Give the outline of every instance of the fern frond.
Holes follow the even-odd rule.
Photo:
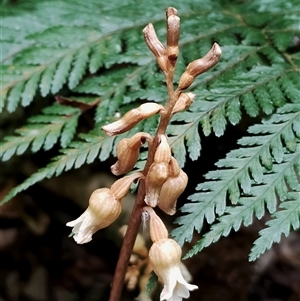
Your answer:
[[[231,79],[229,83],[218,84],[218,88],[212,88],[208,90],[202,90],[195,88],[196,94],[201,95],[201,99],[197,99],[190,108],[190,112],[186,112],[176,115],[168,128],[168,132],[172,135],[171,141],[173,146],[172,150],[175,153],[180,165],[184,167],[186,150],[184,140],[191,141],[188,137],[193,137],[193,143],[195,147],[190,148],[193,152],[188,151],[191,159],[195,160],[199,157],[201,148],[200,143],[200,136],[191,134],[201,123],[204,134],[208,135],[213,131],[218,137],[223,135],[226,128],[226,124],[229,122],[234,125],[238,123],[242,116],[241,107],[244,107],[249,116],[255,117],[260,113],[259,105],[264,113],[269,114],[273,112],[275,106],[281,106],[287,101],[282,95],[279,81],[282,75],[286,74],[286,70],[282,67],[278,66],[277,75],[271,67],[258,67],[251,69],[248,73],[243,73],[237,78]],[[275,98],[274,94],[278,92]]]
[[[2,201],[1,204],[5,203],[13,197],[18,193],[24,190],[38,182],[47,178],[60,175],[63,171],[67,171],[73,168],[79,168],[82,164],[86,163],[90,163],[94,161],[97,156],[102,161],[107,159],[112,149],[113,144],[115,137],[106,137],[99,135],[100,129],[96,129],[88,134],[81,134],[82,141],[77,141],[71,142],[68,148],[61,150],[62,154],[55,158],[45,167],[39,170],[28,178],[21,184],[11,190],[5,197]]]
[[[262,211],[256,208],[265,208],[262,205],[266,204],[269,211],[273,213],[276,206],[275,188],[279,197],[283,198],[287,190],[286,185],[279,185],[288,174],[294,175],[293,170],[293,166],[299,164],[300,160],[300,153],[294,149],[295,153],[290,154],[287,147],[291,136],[299,145],[299,130],[293,130],[300,125],[300,108],[298,104],[294,104],[278,109],[278,113],[273,115],[270,119],[265,119],[263,124],[255,125],[249,128],[248,132],[254,136],[241,138],[238,142],[243,147],[232,151],[227,154],[226,158],[216,162],[220,170],[210,172],[204,176],[208,181],[197,186],[198,193],[192,195],[188,198],[193,202],[184,205],[181,209],[181,212],[186,213],[176,221],[180,226],[171,233],[181,245],[186,241],[191,241],[194,229],[200,233],[205,218],[208,223],[213,223],[216,218],[215,214],[222,216],[219,220],[225,219],[229,219],[238,225],[243,221],[243,216],[240,211],[240,206],[235,207],[231,210],[239,211],[233,218],[223,215],[226,209],[226,201],[228,197],[232,204],[242,203],[247,200],[252,198],[251,195],[255,196],[257,203],[251,200],[250,210],[245,212],[245,217],[253,216],[253,211],[257,217],[261,217]],[[231,223],[229,228],[218,226],[224,230],[225,235],[232,227],[239,228]],[[298,185],[293,179],[293,184],[292,189],[298,189]],[[273,166],[272,160],[280,165]],[[267,170],[272,170],[273,174],[268,174]],[[281,139],[285,145],[286,150],[281,141]],[[218,239],[210,240],[209,243]],[[267,188],[267,193],[263,188]],[[274,184],[277,180],[277,186]],[[199,245],[197,249],[199,252]]]
[[[268,249],[270,249],[273,243],[279,243],[281,239],[282,234],[288,236],[291,230],[296,230],[300,228],[300,192],[289,192],[287,198],[289,199],[279,205],[280,210],[276,212],[272,215],[272,219],[265,224],[269,227],[264,229],[259,232],[260,236],[254,243],[249,256],[249,260],[253,261],[256,259]]]
[[[144,100],[160,102],[166,101],[167,94],[163,82],[163,75],[159,72],[155,59],[146,48],[141,31],[149,22],[153,23],[160,38],[165,38],[165,21],[162,12],[168,5],[165,1],[155,0],[145,9],[145,3],[130,0],[102,3],[95,0],[83,2],[79,0],[45,0],[37,1],[16,2],[13,12],[10,7],[5,7],[1,24],[3,51],[2,79],[0,107],[12,112],[20,105],[25,106],[50,94],[54,94],[62,89],[67,94],[74,92],[79,96],[100,97],[101,101],[97,105],[95,117],[96,125],[94,130],[99,130],[99,124],[112,121],[117,111],[121,115]],[[187,0],[176,4],[181,20],[182,37],[175,79],[176,83],[189,62],[204,55],[215,41],[221,43],[222,55],[221,62],[211,70],[197,78],[191,88],[198,98],[187,112],[177,114],[168,129],[173,152],[183,167],[187,152],[192,160],[196,160],[200,155],[201,145],[198,129],[201,125],[205,136],[213,132],[218,136],[223,135],[228,123],[235,125],[241,120],[244,110],[251,117],[267,114],[272,115],[276,109],[290,102],[297,104],[300,98],[299,85],[299,61],[297,51],[288,51],[292,45],[291,37],[299,35],[297,24],[297,1],[276,0],[272,5],[267,1],[254,1],[242,5],[237,1],[229,2],[205,0],[199,1]],[[252,186],[252,172],[259,184],[263,179],[261,169],[271,169],[273,162],[281,162],[284,158],[285,148],[291,151],[296,150],[295,133],[299,133],[295,125],[284,131],[274,125],[280,132],[269,144],[261,147],[259,155],[253,151],[253,155],[261,164],[255,164],[250,173],[240,173],[241,178],[228,187],[233,202],[237,202],[241,193],[246,193]],[[62,151],[70,152],[74,148],[74,162],[70,159],[68,165],[61,164],[62,170],[66,170],[64,166],[76,167],[93,161],[100,155],[102,159],[114,151],[116,139],[112,141],[104,139],[103,143],[93,142],[94,134],[84,136],[83,141],[75,142]],[[27,138],[21,148],[20,136],[15,135],[16,143],[7,153],[23,153],[31,144],[35,152],[43,146],[50,148],[58,138],[58,131],[47,139]],[[59,133],[62,147],[67,146],[75,126],[75,117],[62,127]],[[54,161],[47,167],[25,185],[59,172],[60,168]],[[153,132],[158,118],[151,118],[136,128]],[[77,149],[80,143],[86,143],[82,153]],[[107,155],[99,150],[99,146],[107,151]],[[41,124],[46,127],[49,123]]]
[[[288,188],[285,180],[291,173],[295,178],[295,169],[297,169],[298,176],[300,175],[299,171],[300,153],[300,143],[298,143],[298,147],[296,152],[291,154],[285,154],[283,163],[275,164],[271,173],[266,173],[263,178],[264,183],[256,186],[253,186],[251,190],[251,196],[240,197],[237,206],[228,206],[219,218],[217,223],[212,225],[210,231],[205,234],[193,247],[186,255],[186,257],[191,257],[212,243],[217,241],[222,236],[227,236],[233,228],[236,232],[242,224],[248,226],[252,223],[254,214],[259,220],[265,213],[265,205],[271,214],[276,210],[277,198],[277,194],[282,202],[286,200],[288,196]],[[298,195],[300,192],[300,184],[297,180],[297,182],[293,189]]]
[[[20,155],[24,153],[31,143],[31,152],[38,152],[43,146],[45,150],[51,149],[61,136],[60,146],[64,148],[70,143],[75,133],[78,119],[81,114],[80,109],[60,105],[56,103],[50,107],[43,109],[43,115],[37,115],[28,119],[28,124],[16,130],[17,135],[4,137],[4,142],[0,143],[2,161],[5,161],[15,154]]]

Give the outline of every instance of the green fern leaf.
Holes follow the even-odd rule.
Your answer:
[[[16,130],[17,136],[9,136],[5,138],[5,141],[0,144],[1,150],[1,156],[3,161],[6,161],[15,154],[20,155],[24,153],[32,142],[32,152],[38,152],[43,145],[45,150],[50,149],[58,140],[62,130],[65,126],[63,138],[61,140],[61,146],[65,148],[75,134],[75,130],[77,125],[77,121],[81,113],[79,109],[63,106],[55,103],[54,105],[43,110],[44,115],[39,115],[32,117],[28,120],[28,125]],[[64,118],[59,117],[63,114]],[[58,110],[60,114],[56,114]]]
[[[70,74],[69,79],[69,85],[70,89],[72,89],[77,86],[85,71],[89,58],[89,54],[91,50],[89,47],[84,47],[84,48],[79,51],[79,52],[75,54],[75,56],[73,64],[73,68]]]
[[[85,163],[92,150],[93,154],[95,151],[95,147],[98,147],[98,153],[96,156],[100,153],[99,159],[103,159],[102,158],[106,159],[108,155],[111,151],[112,150],[108,148],[112,148],[114,137],[104,138],[98,134],[99,130],[95,131],[96,132],[91,132],[88,138],[88,142],[84,141],[72,142],[67,149],[63,149],[61,155],[53,159],[53,161],[44,168],[41,169],[32,175],[28,178],[21,184],[16,187],[10,191],[2,201],[1,204],[5,203],[13,197],[18,193],[24,190],[38,182],[42,180],[53,176],[57,176],[63,172],[69,170],[73,168],[78,168],[84,163]],[[102,145],[104,145],[104,151],[100,149],[102,149]]]
[[[255,241],[250,253],[249,258],[250,261],[254,261],[256,259],[268,249],[270,249],[273,243],[279,243],[281,239],[283,233],[286,237],[290,233],[291,229],[295,230],[299,229],[300,225],[300,192],[289,192],[288,197],[289,201],[285,201],[279,205],[280,210],[272,215],[273,219],[267,222],[266,224],[268,227],[260,231],[260,237]]]
[[[237,206],[233,207],[228,206],[225,210],[225,214],[218,218],[218,222],[212,225],[211,230],[205,234],[203,238],[198,241],[190,251],[186,254],[185,258],[193,256],[204,248],[215,242],[222,236],[227,236],[232,229],[236,231],[240,229],[241,224],[248,226],[252,223],[253,215],[255,215],[259,220],[265,213],[265,203],[270,213],[273,213],[276,209],[276,192],[281,200],[282,201],[286,201],[288,194],[286,185],[284,182],[284,176],[294,170],[294,166],[298,165],[300,160],[300,142],[298,145],[298,149],[295,153],[286,155],[287,162],[282,163],[274,166],[273,173],[265,175],[264,180],[265,184],[253,187],[251,193],[254,196],[240,198]],[[300,189],[300,183],[298,182],[296,193],[299,195]]]
[[[40,86],[41,95],[44,97],[49,94],[52,84],[52,80],[55,74],[57,65],[56,62],[51,64],[50,63],[49,67],[44,70],[42,74],[40,83],[39,88]]]
[[[26,82],[22,95],[22,100],[21,102],[24,107],[29,105],[30,103],[33,99],[38,86],[38,83],[40,79],[41,74],[40,73],[36,73]]]
[[[300,110],[298,105],[294,104],[293,106],[288,106],[278,109],[278,114],[273,115],[270,119],[266,119],[263,124],[253,126],[248,129],[249,133],[257,135],[255,136],[242,138],[237,142],[245,148],[242,148],[229,152],[226,158],[221,160],[217,164],[219,170],[210,172],[204,176],[209,181],[199,184],[196,189],[201,192],[192,195],[188,198],[193,202],[184,205],[181,209],[182,212],[187,214],[178,218],[176,222],[181,225],[171,233],[179,243],[183,244],[185,240],[190,241],[192,237],[194,229],[199,232],[203,224],[205,218],[209,224],[215,221],[215,213],[221,216],[225,213],[227,194],[233,203],[239,203],[238,198],[247,199],[246,195],[257,195],[258,202],[264,202],[260,194],[266,194],[260,187],[265,187],[266,178],[268,179],[272,178],[271,187],[266,186],[273,191],[268,192],[266,199],[267,206],[269,210],[273,210],[275,197],[274,188],[282,199],[287,191],[286,185],[282,182],[284,177],[283,173],[278,166],[278,173],[273,176],[278,176],[277,183],[274,187],[274,180],[271,175],[266,174],[266,170],[270,168],[269,162],[273,160],[283,165],[286,176],[292,172],[286,166],[286,162],[290,162],[291,166],[300,159],[299,151],[293,153],[294,158],[292,162],[284,158],[291,156],[291,154],[285,154],[282,143],[276,144],[284,134],[287,128],[291,129],[296,125],[300,125]],[[295,132],[293,132],[294,138],[300,139]],[[278,153],[283,153],[282,158],[278,158]],[[246,217],[251,213],[247,210]],[[257,209],[251,207],[254,211]],[[235,215],[232,220],[236,219]],[[272,171],[274,172],[274,165]]]
[[[73,53],[66,56],[59,62],[58,67],[54,76],[52,84],[51,92],[54,94],[58,92],[62,87],[67,80],[67,77],[71,68],[71,66],[73,59]]]

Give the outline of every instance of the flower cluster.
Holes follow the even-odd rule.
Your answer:
[[[137,199],[136,201],[140,208],[144,206],[144,211],[150,215],[150,236],[153,244],[149,251],[149,262],[164,286],[160,300],[179,301],[189,296],[189,291],[194,290],[197,286],[188,284],[182,275],[180,268],[181,248],[176,242],[168,237],[168,232],[163,223],[154,212],[153,208],[158,207],[167,214],[171,215],[175,214],[177,200],[187,186],[188,177],[178,164],[177,160],[173,157],[166,133],[167,127],[173,115],[189,108],[196,96],[192,93],[184,93],[183,91],[190,87],[196,77],[213,67],[219,60],[221,53],[220,47],[215,43],[206,55],[189,63],[179,81],[177,89],[173,88],[173,82],[175,67],[179,52],[179,38],[180,20],[176,8],[170,7],[166,10],[167,26],[166,47],[161,43],[152,24],[148,24],[143,31],[146,44],[155,57],[160,68],[164,74],[168,90],[168,100],[165,106],[153,102],[145,103],[129,111],[119,120],[101,127],[107,135],[112,136],[127,132],[143,120],[157,114],[161,115],[157,130],[154,136],[144,132],[139,132],[131,137],[120,140],[116,148],[117,161],[111,168],[112,173],[117,176],[124,175],[133,169],[138,159],[141,146],[147,142],[148,150],[148,156],[146,164],[142,172],[133,173],[118,180],[109,188],[98,189],[92,193],[87,210],[77,219],[66,224],[73,228],[74,238],[77,243],[84,243],[89,242],[96,231],[109,225],[116,220],[121,211],[120,203],[128,191],[133,181],[140,180],[145,182],[141,185],[143,199]]]

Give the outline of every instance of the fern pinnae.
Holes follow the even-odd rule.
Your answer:
[[[292,80],[295,76],[299,77],[299,73],[290,72],[285,76],[281,77],[278,81],[282,90],[282,91],[291,101],[295,103],[299,102],[300,96],[300,92],[296,85],[294,84]]]
[[[279,207],[280,210],[273,214],[271,219],[266,224],[267,228],[264,229],[259,232],[260,237],[254,241],[254,246],[253,246],[249,255],[249,261],[254,261],[255,260],[268,249],[270,249],[273,243],[279,243],[281,239],[282,234],[288,236],[291,230],[291,229],[295,230],[299,229],[300,225],[300,192],[288,192],[288,200],[280,204]]]
[[[103,39],[103,41],[97,43],[92,47],[91,52],[89,63],[89,70],[91,74],[93,74],[97,72],[104,64],[106,58],[109,53],[107,46],[106,39]]]
[[[22,95],[21,105],[24,107],[29,105],[33,99],[35,95],[41,75],[41,72],[38,72],[29,78],[25,85]]]
[[[281,163],[286,156],[282,144],[276,145],[285,131],[287,127],[292,128],[294,124],[299,122],[300,110],[293,113],[289,113],[289,117],[285,119],[285,114],[279,114],[265,122],[267,124],[256,125],[249,128],[250,133],[260,134],[261,132],[270,133],[263,136],[246,137],[239,140],[239,144],[247,148],[230,151],[226,158],[218,161],[217,166],[221,168],[217,171],[212,171],[204,176],[209,181],[199,184],[196,189],[200,191],[188,197],[193,203],[187,204],[182,207],[181,211],[188,214],[178,218],[177,223],[181,225],[173,231],[173,235],[180,244],[183,244],[185,240],[191,239],[194,227],[197,231],[201,230],[204,218],[206,219],[208,223],[212,223],[215,219],[214,211],[219,215],[223,215],[227,196],[236,203],[241,194],[246,195],[251,195],[255,189],[253,180],[260,185],[265,180],[265,176],[263,176],[264,168],[261,164],[267,163],[267,168],[270,167],[269,162],[276,158],[277,163]],[[286,191],[285,187],[278,179],[277,186],[277,193],[282,196]],[[284,154],[282,160],[278,157],[281,152]],[[286,112],[284,107],[278,112]],[[288,110],[295,110],[295,105]],[[231,198],[230,193],[235,193]],[[300,156],[296,154],[296,160]],[[239,184],[239,191],[236,189]],[[278,122],[280,119],[281,123],[273,123]],[[255,145],[250,148],[249,145]],[[273,150],[272,155],[270,150]]]
[[[81,48],[75,55],[71,72],[70,72],[68,84],[70,89],[72,89],[77,86],[80,80],[83,76],[86,69],[87,63],[88,65],[89,55],[91,50],[92,49],[88,46]]]
[[[269,81],[266,85],[268,92],[272,101],[276,107],[280,107],[284,105],[286,101],[284,96],[277,81],[277,80],[275,81]]]
[[[49,149],[58,141],[62,128],[66,126],[69,126],[69,135],[67,135],[68,139],[61,140],[61,145],[62,147],[66,146],[66,143],[72,139],[74,134],[78,119],[81,113],[79,109],[62,106],[57,103],[43,110],[43,115],[37,115],[28,119],[28,124],[19,129],[15,130],[18,135],[12,136],[8,136],[1,144],[1,155],[3,162],[9,159],[15,154],[20,155],[24,153],[32,142],[32,152],[38,152],[43,145],[45,150]],[[58,115],[65,115],[66,118],[62,118]],[[72,125],[68,125],[71,121]],[[57,109],[59,112],[57,115]]]
[[[71,68],[71,66],[73,59],[74,53],[69,53],[71,54],[66,55],[59,63],[54,76],[52,84],[51,91],[53,94],[57,93],[63,86],[64,84],[67,80],[69,72]]]
[[[95,149],[95,144],[98,149],[98,155],[101,149],[101,147],[106,138],[101,137],[97,136],[93,136],[93,139],[89,142],[79,141],[81,142],[72,142],[68,148],[62,150],[62,154],[56,158],[44,168],[40,169],[40,170],[33,174],[28,178],[21,184],[12,189],[8,195],[2,200],[1,204],[5,203],[13,197],[18,193],[24,190],[42,180],[46,178],[52,177],[54,175],[59,176],[64,170],[66,171],[72,169],[75,165],[75,168],[79,168],[86,160],[89,155],[90,151]],[[108,149],[110,148],[106,148],[106,157]],[[109,144],[112,145],[112,143]]]
[[[19,82],[15,85],[10,90],[8,94],[7,104],[7,108],[8,112],[13,112],[17,107],[21,99],[21,94],[24,88],[25,84],[26,83],[22,81],[20,82]]]
[[[246,197],[241,197],[237,206],[227,206],[225,210],[225,214],[219,217],[217,223],[213,224],[211,228],[194,246],[186,255],[185,258],[190,257],[201,251],[205,247],[218,240],[222,236],[227,236],[232,229],[238,231],[241,225],[249,226],[252,222],[253,216],[256,216],[259,220],[265,213],[265,205],[270,213],[275,213],[277,202],[277,195],[283,203],[289,197],[288,188],[284,179],[292,170],[295,174],[294,166],[296,166],[300,160],[300,144],[298,144],[298,150],[294,153],[290,154],[286,154],[286,162],[274,165],[274,172],[265,175],[263,184],[259,185],[253,187],[251,192],[252,196]],[[295,191],[299,196],[300,190],[299,181]],[[291,160],[287,160],[289,156]]]
[[[78,117],[75,115],[71,116],[73,117],[68,116],[67,120],[64,125],[61,132],[60,143],[60,144],[62,148],[66,148],[69,145],[73,138],[75,134],[78,122]]]
[[[47,69],[46,67],[41,76],[41,78],[39,86],[41,94],[43,97],[47,96],[50,92],[52,84],[52,81],[56,71],[57,66],[57,62],[56,62],[49,64],[49,65]]]

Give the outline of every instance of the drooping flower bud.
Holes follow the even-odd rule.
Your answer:
[[[181,93],[181,94],[174,107],[172,111],[172,114],[174,114],[181,111],[188,109],[193,102],[195,98],[195,94],[193,93]]]
[[[97,231],[108,226],[115,221],[121,212],[121,204],[115,197],[108,188],[102,188],[94,191],[91,196],[89,200],[89,205],[85,212],[81,216],[75,220],[67,223],[66,226],[73,227],[72,231],[74,234],[74,240],[79,244],[87,243],[92,240],[92,235]]]
[[[176,300],[180,301],[184,298],[188,298],[190,296],[190,292],[198,288],[196,285],[189,284],[183,277],[180,267],[181,263],[181,258],[182,252],[180,247],[176,241],[172,239],[166,238],[153,243],[149,251],[149,260],[152,267],[157,276],[164,286],[160,296],[160,300],[168,300],[166,301]]]
[[[169,163],[169,162],[171,158],[171,149],[168,143],[166,135],[161,134],[159,137],[160,142],[158,146],[157,147],[154,157],[154,162],[159,163]]]
[[[179,46],[178,46],[180,30],[180,18],[178,17],[178,13],[176,9],[172,7],[170,7],[166,10],[167,22],[167,46],[166,51],[168,59],[168,70],[174,70],[179,51]]]
[[[167,61],[166,50],[162,43],[159,40],[157,36],[154,28],[152,24],[150,22],[143,30],[145,42],[150,50],[155,56],[157,60],[157,62],[162,71],[166,73],[167,71]]]
[[[216,43],[214,43],[210,51],[202,58],[193,61],[187,66],[186,70],[182,75],[179,81],[178,89],[181,90],[187,89],[192,83],[193,82],[195,77],[207,71],[217,64],[220,58],[221,54],[221,50],[220,46]]]
[[[121,175],[126,173],[132,170],[137,161],[139,154],[141,145],[146,141],[152,143],[152,137],[149,133],[140,132],[129,138],[124,138],[118,143],[116,151],[118,160],[115,164],[111,166],[111,172],[115,175]]]
[[[168,238],[168,233],[167,229],[162,221],[155,212],[153,208],[148,206],[144,206],[142,210],[148,213],[150,217],[150,237],[152,241],[152,242],[156,242],[162,239]]]
[[[145,180],[145,187],[146,193],[145,198],[144,200],[147,205],[154,207],[156,206],[158,202],[159,196],[162,186],[166,181],[168,177],[168,164],[166,163],[159,163],[153,162],[150,167]]]
[[[120,119],[112,123],[106,125],[101,128],[106,132],[107,135],[111,136],[123,133],[129,130],[142,120],[150,117],[162,110],[165,108],[161,105],[156,103],[145,103],[136,108],[129,111]]]
[[[73,221],[67,223],[66,226],[73,227],[72,231],[74,234],[74,240],[79,244],[87,243],[92,240],[92,235],[97,231],[110,225],[117,219],[121,212],[121,200],[128,192],[132,182],[137,179],[143,177],[142,173],[138,172],[118,180],[110,188],[101,188],[94,191],[91,195],[89,201],[89,205],[85,212],[80,217]]]
[[[118,201],[121,201],[127,194],[131,186],[134,181],[143,177],[144,177],[142,173],[140,172],[136,172],[129,175],[123,177],[119,179],[113,183],[110,189],[112,194],[113,194]]]
[[[166,181],[168,177],[168,165],[171,158],[171,150],[165,135],[159,135],[160,142],[156,150],[154,157],[154,161],[151,165],[147,174],[145,181],[145,188],[146,192],[145,199],[146,204],[150,206],[155,207],[157,204],[160,192],[162,186]]]
[[[172,215],[176,213],[176,205],[178,197],[182,194],[186,187],[187,186],[188,178],[187,174],[180,168],[176,159],[172,157],[169,164],[169,176],[166,182],[162,186],[159,198],[158,207],[162,210],[167,214]]]

